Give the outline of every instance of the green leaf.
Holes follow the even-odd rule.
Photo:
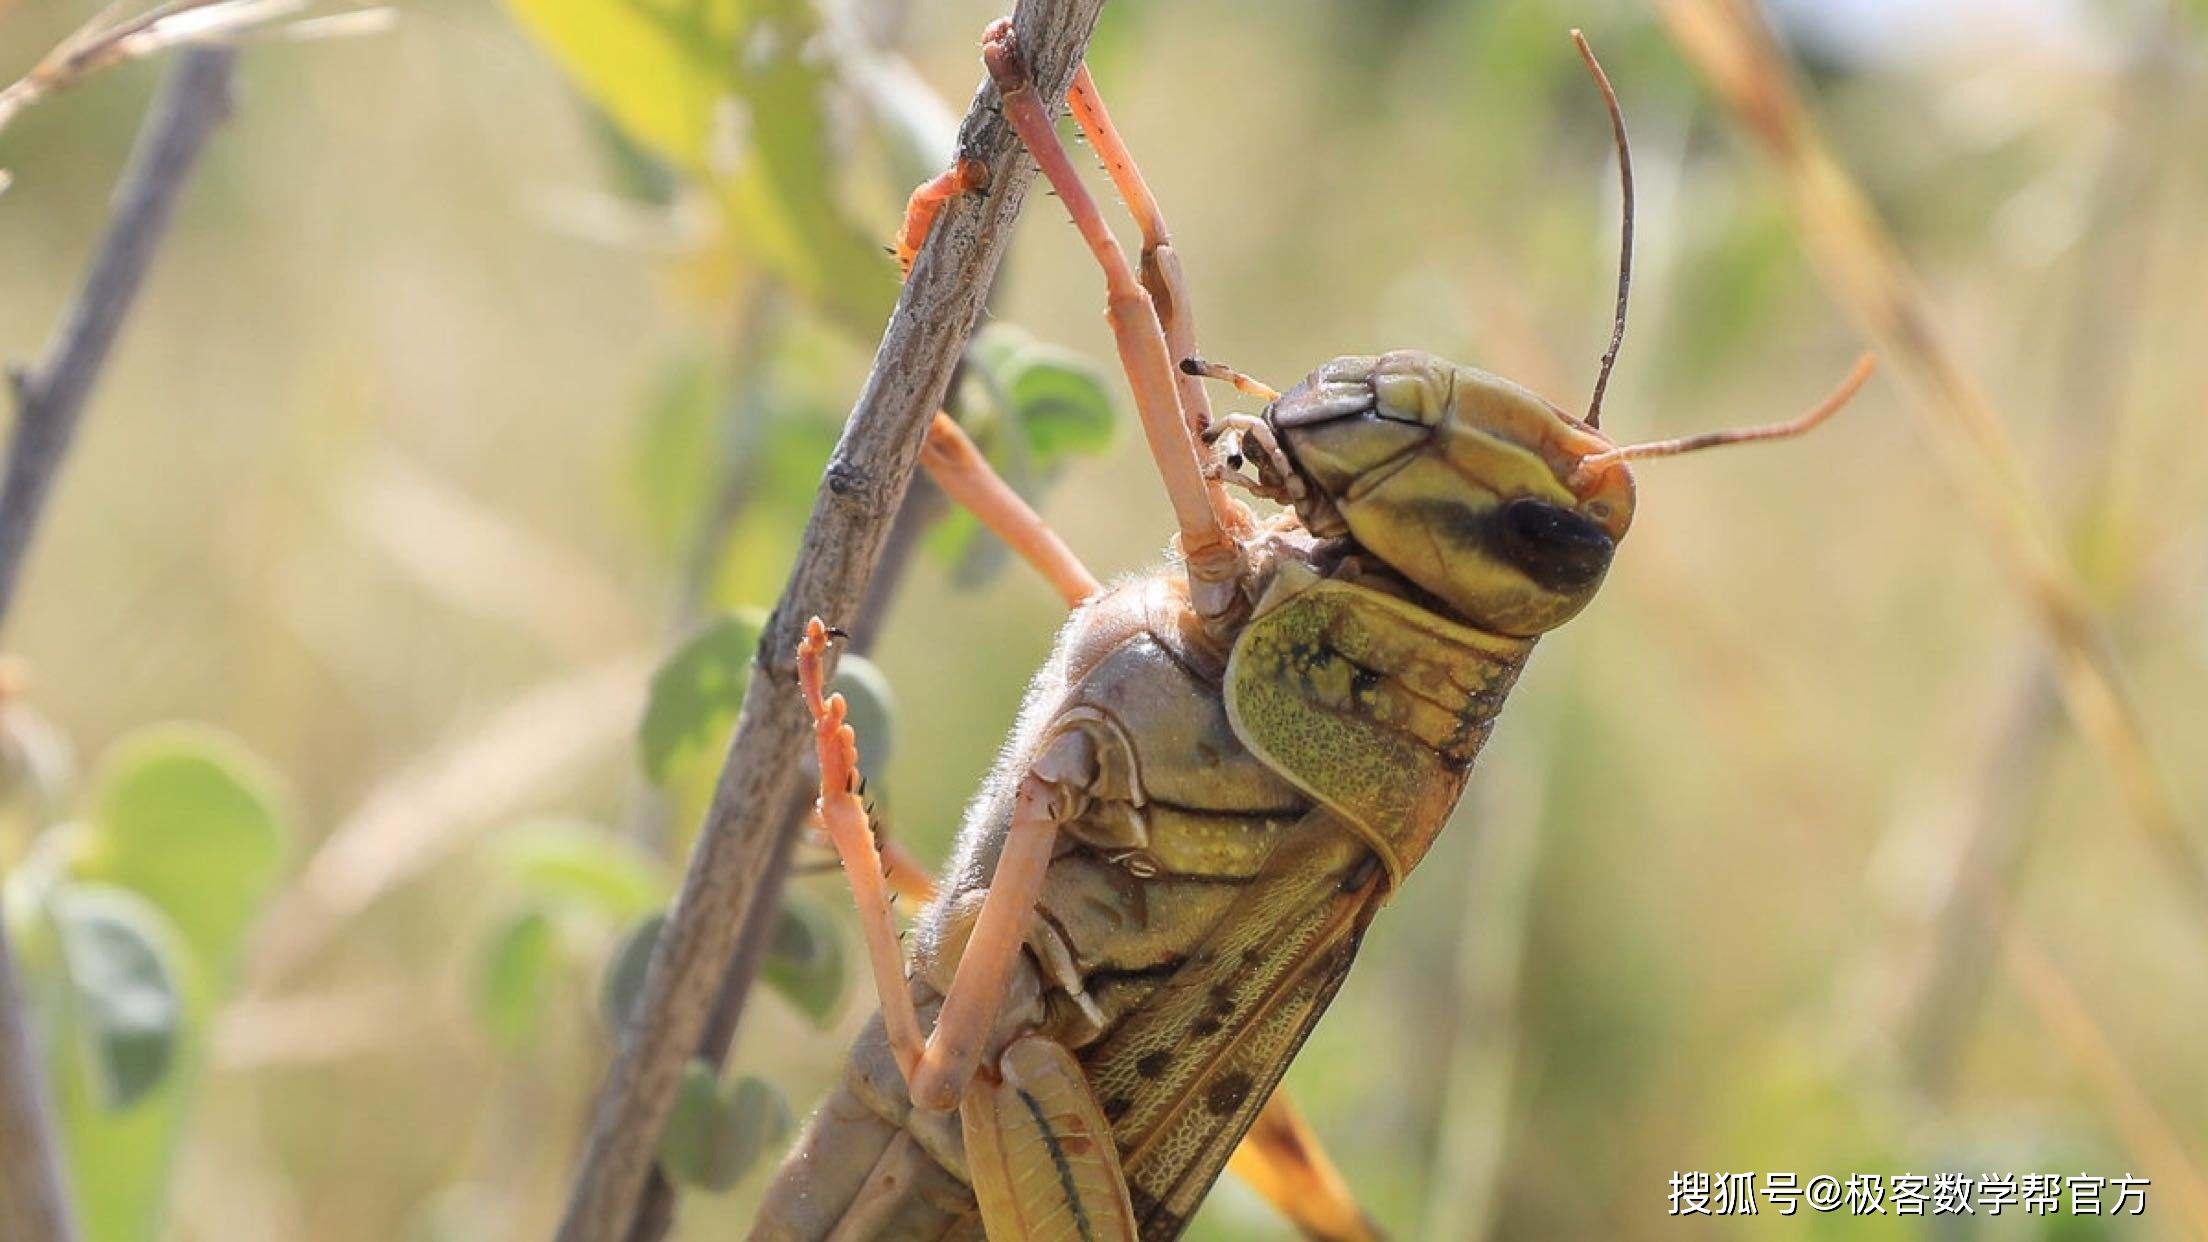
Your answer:
[[[50,905],[70,989],[70,1027],[84,1051],[99,1103],[109,1112],[129,1110],[157,1088],[176,1066],[186,1007],[173,958],[176,933],[158,909],[133,892],[97,884],[69,884],[54,893]]]
[[[844,970],[841,938],[833,921],[816,905],[793,897],[787,897],[761,972],[764,979],[818,1026],[827,1027],[835,1015],[844,990]]]
[[[678,785],[705,764],[715,771],[726,751],[748,685],[763,626],[762,614],[747,610],[711,623],[682,644],[653,677],[639,735],[646,775],[663,787]],[[859,734],[866,762],[878,766],[888,756],[893,728],[894,703],[886,678],[876,665],[852,652],[841,655],[830,689],[844,693],[850,703],[850,720]]]
[[[474,995],[479,1016],[495,1042],[505,1051],[518,1051],[534,1042],[555,984],[559,963],[558,934],[551,915],[533,907],[513,915],[497,927],[486,944],[475,980]]]
[[[695,20],[696,6],[686,15],[672,5],[613,0],[507,0],[517,20],[624,132],[675,166],[697,175],[707,172],[716,112],[733,92],[729,68],[719,63],[730,50],[705,21]]]
[[[984,385],[1004,414],[1020,430],[1022,445],[1032,455],[1037,468],[1046,470],[1073,455],[1095,455],[1111,447],[1115,425],[1114,407],[1101,369],[1078,353],[1038,341],[1017,327],[997,324],[977,335],[968,357],[982,373]]]
[[[718,746],[725,746],[748,683],[763,624],[762,615],[746,611],[713,622],[684,642],[653,676],[640,732],[642,755],[646,774],[662,786],[673,780],[678,766],[705,753],[718,760]]]
[[[618,1041],[642,993],[651,956],[666,919],[665,912],[658,912],[640,921],[625,934],[610,956],[601,983],[599,995],[600,1016],[609,1035]]]
[[[863,765],[877,772],[883,771],[893,750],[895,703],[886,674],[872,661],[854,652],[845,652],[838,659],[829,689],[844,694],[849,705],[847,719],[857,736]]]
[[[493,855],[497,868],[537,903],[572,904],[622,923],[661,906],[666,897],[666,884],[655,861],[632,842],[591,824],[566,821],[539,821],[510,829],[497,840]]]
[[[853,224],[839,202],[826,113],[831,71],[812,51],[819,31],[808,0],[507,0],[518,21],[630,137],[699,183],[712,187],[728,218],[728,235],[845,324],[871,333],[894,301],[898,279],[877,238]]]
[[[651,536],[670,557],[682,555],[700,527],[725,461],[716,432],[730,397],[720,368],[701,354],[687,354],[666,364],[655,380],[638,427],[630,465],[631,484]]]
[[[1114,424],[1113,406],[1100,372],[1078,354],[1040,344],[1023,353],[1005,382],[1016,416],[1032,451],[1046,465],[1072,455],[1102,453],[1112,444]]]
[[[241,935],[281,871],[287,840],[274,780],[259,761],[229,736],[202,725],[167,725],[132,734],[109,750],[96,776],[90,820],[72,869],[80,878],[104,881],[139,893],[159,907],[176,926],[198,967],[217,991],[228,975]]]
[[[779,1092],[757,1078],[745,1077],[724,1088],[711,1065],[695,1058],[687,1066],[659,1148],[660,1161],[672,1181],[716,1192],[728,1190],[790,1129],[790,1112]]]
[[[888,237],[856,225],[843,208],[836,177],[842,163],[833,150],[828,115],[834,78],[826,59],[807,52],[820,36],[811,0],[748,0],[735,45],[740,89],[750,109],[749,133],[755,158],[739,176],[723,179],[723,195],[738,235],[758,245],[762,258],[843,326],[871,339],[896,300],[901,277],[883,249]]]
[[[204,1051],[208,1016],[223,991],[242,935],[281,872],[287,834],[274,782],[260,763],[227,735],[203,726],[170,725],[135,733],[111,747],[93,777],[89,816],[60,839],[69,880],[124,888],[158,907],[174,931],[168,958],[184,1014],[178,1047],[165,1074],[128,1111],[112,1111],[97,1086],[100,1076],[80,1039],[54,1039],[48,1045],[71,1178],[89,1242],[113,1242],[157,1236],[172,1158]]]

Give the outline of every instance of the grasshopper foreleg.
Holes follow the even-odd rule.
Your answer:
[[[1183,407],[1180,371],[1174,361],[1154,294],[1135,273],[1067,153],[1014,43],[1011,21],[1003,19],[989,26],[982,41],[983,59],[1002,99],[1004,113],[1069,213],[1105,276],[1108,318],[1149,446],[1174,511],[1194,607],[1206,621],[1224,620],[1247,602],[1240,598],[1244,557],[1233,532],[1244,528],[1248,519],[1216,482],[1205,478],[1199,448]],[[1132,162],[1111,161],[1107,160],[1131,172]],[[1159,287],[1174,295],[1161,274]]]

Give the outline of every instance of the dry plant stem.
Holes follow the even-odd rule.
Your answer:
[[[82,286],[37,366],[13,376],[17,413],[4,480],[0,482],[0,624],[10,612],[24,560],[88,399],[170,219],[177,197],[209,135],[226,114],[233,53],[226,49],[193,50],[178,61],[150,112],[114,197],[113,211]],[[34,1242],[75,1237],[30,1019],[4,932],[0,929],[0,1223],[7,1238]]]
[[[1990,886],[1980,893],[2008,971],[2058,1044],[2106,1098],[2120,1137],[2161,1186],[2177,1196],[2177,1215],[2187,1236],[2208,1241],[2208,1182],[2183,1139],[2126,1066],[2101,1025],[2065,973],[2023,927]]]
[[[182,46],[218,47],[221,40],[278,29],[305,34],[311,26],[323,28],[315,33],[363,32],[367,27],[345,25],[354,14],[281,26],[307,6],[308,0],[165,0],[132,17],[118,18],[126,3],[116,0],[80,27],[17,80],[0,88],[0,129],[5,129],[22,111],[106,69]]]
[[[364,913],[390,892],[469,845],[479,834],[630,742],[654,659],[639,651],[550,680],[521,692],[463,735],[429,750],[378,782],[320,844],[260,923],[243,994],[262,1000],[283,991]]]
[[[2120,676],[2108,639],[2073,568],[2059,551],[2015,444],[1985,391],[1957,358],[1928,307],[1920,283],[1858,186],[1834,158],[1817,132],[1770,33],[1744,0],[1662,0],[1660,9],[1676,41],[1775,164],[1802,228],[1806,247],[1830,290],[1901,380],[1926,424],[1948,474],[1968,499],[2008,573],[2031,607],[2050,647],[2067,712],[2116,777],[2131,818],[2165,857],[2193,897],[2192,908],[2208,916],[2208,869],[2152,759],[2140,720]]]
[[[179,59],[151,113],[116,192],[111,217],[84,282],[36,367],[12,375],[17,412],[4,483],[0,483],[0,619],[9,613],[25,555],[86,403],[169,221],[176,199],[209,134],[227,112],[232,50],[195,49]]]
[[[43,1078],[43,1066],[4,927],[4,918],[0,918],[0,1236],[12,1242],[60,1242],[77,1237]]]
[[[2035,655],[2010,687],[1989,731],[1989,744],[1974,774],[1954,877],[1929,925],[1930,951],[1912,983],[1894,1028],[1905,1071],[1919,1092],[1935,1100],[1948,1096],[1983,998],[2000,928],[1987,904],[1987,893],[2012,893],[2029,844],[2030,828],[2062,722],[2060,703],[2049,662]]]
[[[2063,461],[2078,477],[2061,480],[2074,538],[2085,538],[2116,509],[2125,490],[2110,452],[2136,400],[2121,397],[2108,418],[2088,420],[2063,416],[2129,392],[2126,367],[2138,351],[2143,300],[2136,294],[2152,263],[2157,211],[2176,166],[2161,156],[2182,87],[2182,15],[2167,9],[2143,19],[2135,32],[2118,111],[2119,130],[2135,139],[2112,146],[2097,171],[2086,244],[2069,260],[2076,273],[2062,335],[2064,357],[2046,404]],[[1939,1100],[1950,1093],[1986,992],[1987,977],[1998,948],[1981,890],[2011,895],[2024,871],[2038,830],[2033,813],[2065,730],[2054,670],[2043,652],[2020,654],[2014,681],[1986,733],[1991,740],[1969,799],[1958,868],[1928,925],[1933,944],[1894,1025],[1906,1070],[1922,1095]],[[2101,598],[2113,601],[2112,625],[2136,621],[2138,559],[2129,557],[2102,575]]]
[[[1473,812],[1481,826],[1467,852],[1467,897],[1457,936],[1453,980],[1457,1009],[1447,1046],[1444,1084],[1440,1095],[1424,1236],[1483,1240],[1495,1236],[1504,1163],[1508,1155],[1513,1084],[1521,1060],[1523,983],[1547,782],[1552,773],[1519,770],[1506,774],[1496,770],[1478,787]],[[1569,746],[1555,746],[1549,754],[1569,753]]]
[[[558,1236],[566,1242],[611,1242],[629,1235],[682,1068],[697,1048],[738,938],[794,824],[785,817],[802,770],[797,760],[811,732],[795,683],[794,654],[803,623],[812,615],[846,623],[857,609],[913,470],[928,422],[943,401],[951,374],[983,302],[1033,175],[1015,136],[995,110],[995,91],[985,87],[970,106],[961,130],[961,151],[989,168],[988,190],[948,205],[923,249],[883,337],[870,375],[826,471],[788,584],[768,622],[728,756],[675,907],[654,952],[637,1012],[601,1088],[587,1144]],[[1021,0],[1013,15],[1021,49],[1051,99],[1063,95],[1103,0]]]

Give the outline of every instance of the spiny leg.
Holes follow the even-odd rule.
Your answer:
[[[1005,114],[1059,196],[1106,276],[1108,316],[1150,448],[1175,512],[1194,605],[1201,616],[1217,619],[1233,609],[1242,568],[1241,549],[1229,532],[1239,521],[1222,491],[1204,477],[1201,456],[1180,403],[1179,376],[1150,294],[1137,278],[1060,141],[1013,42],[1011,22],[1002,19],[987,30],[982,44],[985,63],[1000,93]]]
[[[1100,584],[1067,545],[994,469],[954,420],[940,411],[932,421],[919,460],[934,482],[1040,574],[1073,608],[1100,590]],[[883,833],[863,803],[888,889],[917,906],[933,899],[935,888],[930,872],[907,849]]]
[[[1080,66],[1067,95],[1070,110],[1137,223],[1143,239],[1139,278],[1150,295],[1175,364],[1197,355],[1193,309],[1188,296],[1187,283],[1162,212],[1130,150],[1113,123],[1086,63]],[[1192,435],[1201,436],[1211,424],[1211,405],[1198,377],[1182,372],[1177,380],[1183,411]]]
[[[824,658],[831,634],[817,616],[809,622],[797,656],[801,687],[814,719],[821,777],[819,816],[853,887],[889,1041],[916,1105],[942,1112],[955,1106],[975,1074],[1028,932],[1061,823],[1074,813],[1080,794],[1030,772],[1018,786],[1006,836],[977,920],[964,948],[932,1033],[921,1037],[889,906],[879,853],[858,793],[856,736],[847,721],[848,705],[841,694],[824,694]]]
[[[914,908],[934,900],[937,890],[932,876],[924,864],[885,830],[879,818],[869,806],[866,810],[892,904],[900,897]],[[794,874],[810,875],[841,868],[841,856],[835,855],[816,811],[811,822],[822,832],[818,844],[829,846],[830,856],[797,864],[793,869]]]
[[[1075,795],[1030,771],[1015,790],[1010,822],[979,913],[962,951],[916,1073],[908,1079],[912,1101],[919,1107],[941,1111],[955,1107],[977,1072],[1035,916],[1035,909],[1056,843],[1059,824],[1073,816]]]
[[[925,1050],[917,1015],[907,987],[903,956],[885,888],[882,861],[860,796],[855,732],[846,721],[849,706],[841,693],[824,695],[824,659],[831,633],[817,616],[809,621],[797,655],[800,683],[815,725],[820,784],[817,812],[820,823],[840,857],[856,903],[883,1019],[895,1059],[909,1083]]]

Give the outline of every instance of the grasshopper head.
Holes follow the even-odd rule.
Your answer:
[[[1182,367],[1268,399],[1261,430],[1273,449],[1258,459],[1253,492],[1293,504],[1305,527],[1322,539],[1347,536],[1470,624],[1504,635],[1531,637],[1569,621],[1593,598],[1634,515],[1635,491],[1629,461],[1803,434],[1839,409],[1866,381],[1874,365],[1867,355],[1826,401],[1794,420],[1619,447],[1597,429],[1604,394],[1625,330],[1634,213],[1630,153],[1617,96],[1580,32],[1571,34],[1609,110],[1617,146],[1624,212],[1615,319],[1584,421],[1507,380],[1417,351],[1336,358],[1283,395],[1229,368],[1192,357]],[[1239,439],[1229,468],[1239,471]]]
[[[1298,514],[1314,534],[1348,537],[1472,624],[1500,633],[1528,637],[1554,628],[1578,613],[1595,594],[1634,512],[1632,472],[1620,462],[1583,470],[1585,460],[1614,448],[1600,432],[1506,380],[1420,352],[1398,351],[1382,355],[1343,357],[1326,364],[1272,405],[1265,414],[1290,468],[1300,475]]]

